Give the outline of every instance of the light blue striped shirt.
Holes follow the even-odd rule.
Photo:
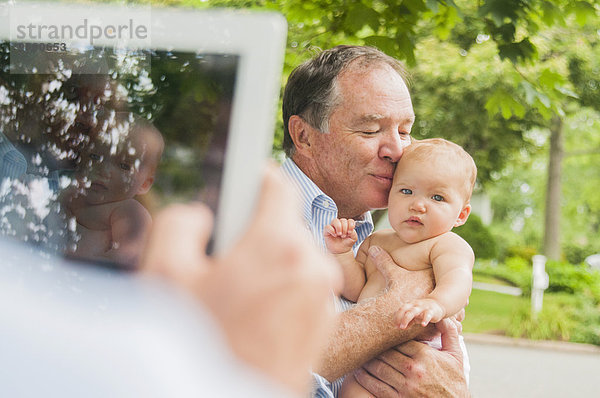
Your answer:
[[[303,210],[303,218],[315,241],[324,252],[326,249],[323,234],[324,227],[330,224],[333,219],[337,217],[338,210],[334,201],[328,196],[309,178],[298,167],[290,158],[286,158],[281,168],[283,173],[296,189],[300,196],[302,201]],[[324,378],[314,373],[315,382],[312,396],[316,398],[330,398],[336,396],[343,379],[330,383]],[[358,239],[353,248],[355,255],[360,245],[373,230],[373,223],[371,215],[368,211],[362,216],[362,220],[356,220],[356,231],[358,235]],[[353,303],[342,298],[336,302],[336,307],[338,311],[343,311],[351,307]]]
[[[0,131],[0,183],[7,178],[15,180],[19,178],[26,173],[27,167],[27,163],[25,158],[4,135]]]
[[[14,146],[3,133],[0,132],[0,186],[5,179],[27,181],[31,181],[32,179],[45,180],[52,191],[56,193],[59,189],[59,171],[47,171],[45,175],[29,174],[27,172],[29,165],[24,155],[18,150]]]

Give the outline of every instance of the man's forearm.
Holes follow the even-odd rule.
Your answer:
[[[339,314],[336,327],[325,351],[319,366],[316,370],[320,375],[332,381],[355,369],[378,354],[394,346],[412,339],[423,332],[424,328],[417,325],[401,331],[394,323],[394,315],[402,303],[418,297],[423,297],[431,292],[433,288],[433,275],[431,270],[410,272],[402,269],[403,274],[401,280],[396,279],[384,294],[365,300],[346,312]]]

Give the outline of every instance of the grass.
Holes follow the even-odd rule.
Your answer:
[[[473,276],[473,280],[477,282],[487,283],[492,284],[507,286],[513,286],[513,285],[504,280],[496,278],[492,276],[485,275],[474,273]]]
[[[473,290],[469,300],[469,304],[466,310],[466,317],[463,323],[463,331],[467,333],[493,333],[504,334],[504,331],[508,329],[512,318],[516,309],[529,302],[528,297],[517,297],[498,293],[479,290]]]
[[[507,284],[503,281],[511,281],[526,291],[521,298],[488,291],[476,290],[472,292],[469,305],[466,310],[466,318],[463,324],[463,330],[468,333],[486,333],[541,340],[557,340],[600,345],[600,278],[600,274],[592,274],[582,269],[566,264],[549,264],[546,269],[550,276],[550,287],[544,294],[543,310],[538,314],[532,315],[529,293],[531,282],[531,271],[525,260],[509,259],[506,265],[494,266],[479,264],[479,268],[474,269],[474,281],[495,284]]]
[[[532,318],[530,311],[530,296],[518,297],[498,293],[479,290],[473,290],[466,312],[466,317],[462,324],[464,333],[481,333],[503,335],[540,340],[557,340],[600,345],[600,305],[584,301],[575,295],[564,293],[548,293],[544,295],[543,309],[536,318]]]

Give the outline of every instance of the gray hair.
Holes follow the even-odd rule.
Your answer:
[[[372,47],[340,45],[322,52],[315,57],[298,66],[289,76],[284,93],[282,106],[284,133],[283,148],[287,156],[291,157],[295,151],[295,147],[290,135],[288,127],[289,120],[292,115],[299,115],[312,127],[324,133],[329,132],[329,118],[332,112],[341,101],[337,80],[342,73],[347,70],[350,64],[360,69],[366,70],[377,64],[384,64],[393,68],[408,85],[408,73],[401,62]]]

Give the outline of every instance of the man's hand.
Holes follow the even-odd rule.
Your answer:
[[[341,254],[350,251],[358,239],[358,236],[355,230],[355,220],[351,219],[343,219],[334,218],[330,225],[325,226],[324,231],[324,241],[329,252],[335,254]]]
[[[435,325],[441,333],[442,343],[442,350],[440,351],[418,342],[410,341],[385,352],[367,363],[353,374],[356,380],[367,390],[378,398],[415,397],[468,397],[469,393],[463,373],[463,359],[458,337],[457,327],[453,320],[445,319]]]
[[[341,287],[341,275],[336,263],[320,253],[303,230],[299,214],[293,207],[297,200],[283,183],[277,171],[270,170],[266,176],[256,216],[249,229],[233,249],[213,259],[205,255],[205,247],[210,235],[211,217],[206,208],[195,205],[171,208],[156,219],[144,263],[146,268],[165,275],[187,288],[202,301],[220,325],[234,353],[247,363],[261,370],[269,376],[298,392],[306,393],[309,385],[309,373],[330,331],[334,315],[332,293]]]
[[[418,325],[414,325],[405,330],[398,329],[394,321],[394,315],[402,304],[410,300],[423,297],[430,293],[433,289],[433,274],[431,269],[419,271],[409,271],[397,265],[387,252],[376,246],[370,246],[368,254],[386,280],[386,291],[379,296],[362,301],[354,307],[340,314],[337,325],[325,352],[320,365],[316,368],[316,372],[331,382],[357,368],[372,358],[398,344],[405,342],[423,334],[425,330],[434,329],[433,325],[425,329]]]
[[[369,256],[386,280],[387,293],[392,292],[400,300],[396,310],[403,304],[416,298],[423,298],[433,290],[434,284],[433,273],[431,269],[427,269],[419,271],[409,271],[397,265],[393,260],[390,255],[378,246],[371,246],[368,252]],[[407,289],[407,285],[411,287]]]

